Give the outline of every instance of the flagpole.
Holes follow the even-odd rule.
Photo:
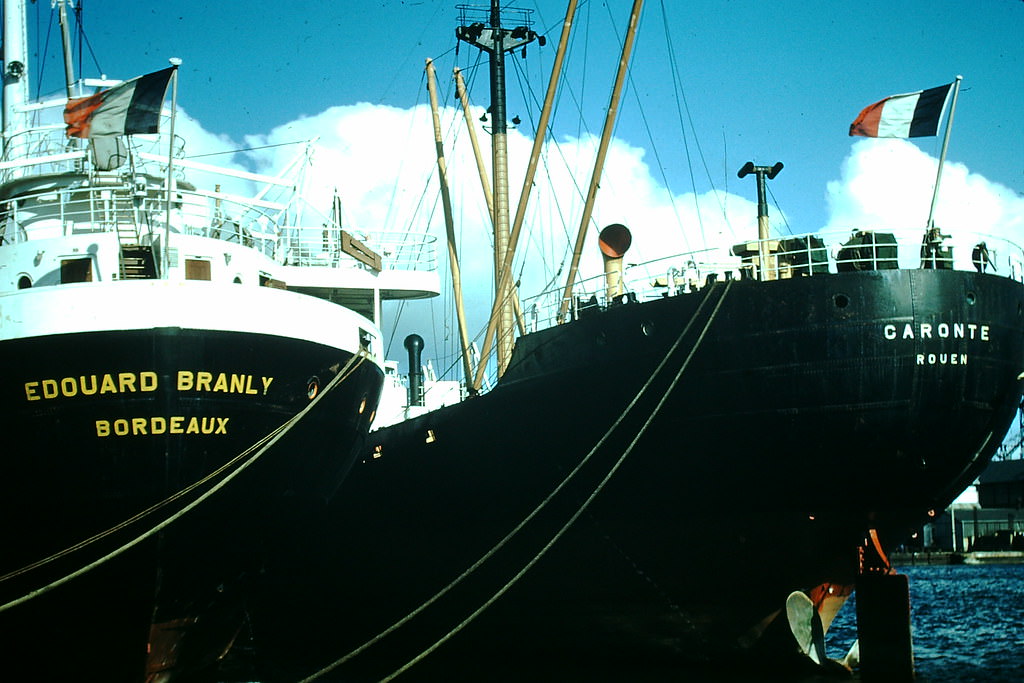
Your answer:
[[[951,104],[949,114],[947,118],[943,142],[941,150],[929,213],[927,227],[930,230],[934,228],[934,215],[942,172],[948,146],[949,138],[953,121],[962,75],[957,75],[955,80]]]
[[[166,184],[165,227],[165,234],[162,252],[163,271],[162,275],[163,279],[169,279],[170,258],[169,253],[171,202],[173,171],[173,150],[175,131],[177,84],[177,77],[178,69],[182,60],[178,58],[170,58],[170,62],[174,69],[171,82],[172,94],[169,133],[169,145]]]

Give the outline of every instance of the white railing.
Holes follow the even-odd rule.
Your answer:
[[[31,240],[100,232],[130,233],[139,244],[150,244],[165,231],[167,215],[166,191],[151,178],[149,183],[136,184],[131,177],[112,174],[94,175],[88,179],[54,190],[20,195],[0,208],[0,236],[5,244],[16,244]],[[287,216],[285,205],[263,200],[251,200],[223,194],[192,190],[180,185],[174,191],[170,215],[172,233],[212,238],[252,248],[280,263],[305,267],[362,268],[366,266],[342,251],[341,229],[330,225],[302,226],[283,225],[278,222]],[[436,271],[437,261],[434,236],[407,233],[358,231],[353,236],[381,256],[382,270]]]
[[[356,267],[369,268],[342,251],[342,229],[331,226],[311,226],[298,227],[290,226],[282,229],[281,252],[289,265],[309,267],[331,267],[335,268]],[[429,235],[384,231],[352,231],[351,235],[380,256],[382,270],[437,271],[436,238]]]

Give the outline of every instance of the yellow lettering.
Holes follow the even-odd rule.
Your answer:
[[[117,389],[112,377],[110,374],[105,374],[102,379],[100,391],[101,394],[108,393],[116,393]]]
[[[167,429],[167,423],[165,417],[155,416],[151,418],[150,423],[151,433],[154,435],[160,435],[166,433]]]
[[[139,435],[139,434],[143,435],[147,434],[147,419],[139,417],[140,418],[132,418],[132,430],[133,434]]]
[[[97,380],[96,375],[90,375],[89,378],[91,381],[91,386],[87,383],[87,379],[84,375],[80,377],[81,391],[83,395],[95,395],[98,390]]]
[[[25,383],[26,400],[31,401],[35,401],[41,399],[37,392],[39,385],[39,381],[34,381]]]
[[[121,393],[134,392],[136,391],[135,384],[136,379],[134,373],[123,372],[119,374],[120,390]]]
[[[230,382],[230,391],[233,393],[245,393],[245,375],[236,374],[232,374]]]
[[[178,391],[187,391],[193,389],[194,376],[192,372],[183,370],[177,372],[177,387]]]
[[[74,397],[78,392],[78,386],[73,377],[68,377],[61,380],[61,391],[65,397]]]
[[[262,377],[263,387],[263,394],[266,395],[269,389],[269,387],[274,378],[272,377],[267,377]]]
[[[52,380],[43,380],[42,385],[44,398],[49,399],[55,398],[58,394],[56,381]]]
[[[95,420],[96,436],[101,438],[112,436],[157,436],[165,434],[205,435],[216,434],[226,434],[230,417],[198,416],[158,416],[144,417],[140,416],[113,420]]]
[[[252,375],[246,375],[246,386],[245,393],[248,394],[254,395],[258,393],[258,391],[252,387],[252,383],[253,377]]]
[[[228,387],[227,378],[224,373],[219,373],[217,380],[213,387],[212,391],[217,392],[228,392]]]
[[[157,389],[158,383],[158,377],[155,372],[148,371],[144,372],[141,372],[139,376],[140,384],[140,391],[153,391]]]
[[[212,379],[212,374],[208,372],[198,372],[196,382],[196,391],[211,391],[210,387]]]

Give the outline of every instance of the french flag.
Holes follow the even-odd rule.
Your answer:
[[[159,122],[162,106],[170,80],[177,67],[172,66],[166,69],[134,78],[119,85],[87,97],[69,99],[64,110],[64,120],[67,125],[66,132],[67,137],[88,138],[159,132]]]
[[[894,138],[906,138],[936,135],[940,119],[953,84],[941,86],[911,93],[890,96],[863,109],[851,125],[849,135],[856,136]]]

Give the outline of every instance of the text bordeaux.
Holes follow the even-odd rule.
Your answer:
[[[196,417],[172,416],[168,418],[160,416],[110,420],[95,420],[97,437],[139,435],[184,434],[226,434],[229,417]]]

